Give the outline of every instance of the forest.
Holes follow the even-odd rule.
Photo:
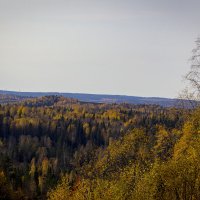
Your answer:
[[[88,103],[80,102],[75,99],[66,98],[61,96],[46,96],[37,98],[26,99],[17,103],[0,104],[0,199],[4,200],[15,199],[44,199],[53,200],[78,199],[83,200],[94,199],[134,199],[138,200],[145,199],[200,199],[200,152],[200,109],[166,108],[155,105],[133,105],[124,103],[118,104]]]
[[[0,200],[200,200],[200,34],[200,0],[178,0],[172,1],[146,0],[33,0],[0,0]]]

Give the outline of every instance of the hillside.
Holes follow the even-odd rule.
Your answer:
[[[199,142],[200,112],[199,108],[193,110],[152,105],[114,104],[81,102],[76,99],[52,95],[41,97],[33,98],[7,104],[0,105],[0,197],[4,200],[31,200],[35,199],[62,200],[98,200],[102,199],[111,200],[152,200],[161,199],[165,200],[190,199],[198,200],[200,196],[200,167]]]
[[[16,103],[0,105],[0,195],[4,199],[48,199],[60,200],[69,199],[100,199],[102,195],[106,195],[105,199],[116,199],[114,195],[118,194],[120,199],[132,199],[126,195],[131,195],[134,188],[130,188],[126,185],[121,185],[122,181],[128,184],[137,180],[141,175],[143,170],[149,170],[151,165],[158,159],[164,161],[170,159],[173,155],[173,148],[179,140],[181,136],[181,131],[184,121],[181,109],[171,108],[164,108],[156,105],[108,104],[104,104],[84,103],[74,99],[57,96],[46,96],[26,100]],[[138,170],[136,179],[134,177],[135,169]],[[89,197],[89,192],[94,197]]]
[[[179,100],[177,99],[164,98],[154,97],[139,97],[135,96],[115,95],[109,95],[93,94],[73,93],[67,93],[47,92],[24,92],[8,91],[0,90],[0,95],[13,95],[19,97],[27,98],[56,95],[65,97],[78,99],[78,100],[83,102],[100,103],[121,103],[140,104],[149,104],[153,105],[153,104],[162,106],[167,107],[172,107],[177,105]],[[1,98],[0,101],[1,103]]]

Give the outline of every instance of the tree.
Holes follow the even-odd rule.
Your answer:
[[[0,195],[2,200],[7,199],[12,199],[12,192],[10,184],[8,183],[6,178],[4,172],[1,171],[0,174]]]
[[[53,189],[48,192],[47,196],[48,200],[65,200],[70,198],[71,194],[69,182],[69,178],[68,175],[64,175],[66,176],[63,176],[60,182],[56,187],[56,188]]]
[[[196,41],[195,40],[196,45],[194,49],[192,51],[192,56],[190,59],[190,68],[189,72],[185,75],[184,79],[186,80],[187,84],[185,88],[182,92],[180,96],[181,99],[187,99],[190,105],[188,106],[196,107],[200,103],[196,102],[200,100],[200,37],[198,37]]]

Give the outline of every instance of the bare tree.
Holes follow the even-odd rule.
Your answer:
[[[196,106],[200,105],[200,37],[198,37],[196,41],[195,40],[196,45],[194,49],[192,51],[192,56],[189,61],[190,61],[190,68],[189,72],[185,75],[184,80],[185,80],[187,85],[180,95],[181,100],[182,99],[186,99],[187,100],[187,104],[185,101],[184,104],[186,103],[188,108],[188,105],[193,108],[198,107]]]

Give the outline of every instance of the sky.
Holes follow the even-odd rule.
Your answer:
[[[177,97],[183,86],[183,77],[189,69],[190,65],[188,61],[191,56],[191,52],[195,45],[195,41],[200,33],[200,0],[195,0],[105,0],[0,0],[0,89],[6,90],[25,91],[70,92],[104,94],[113,94],[154,97]]]

